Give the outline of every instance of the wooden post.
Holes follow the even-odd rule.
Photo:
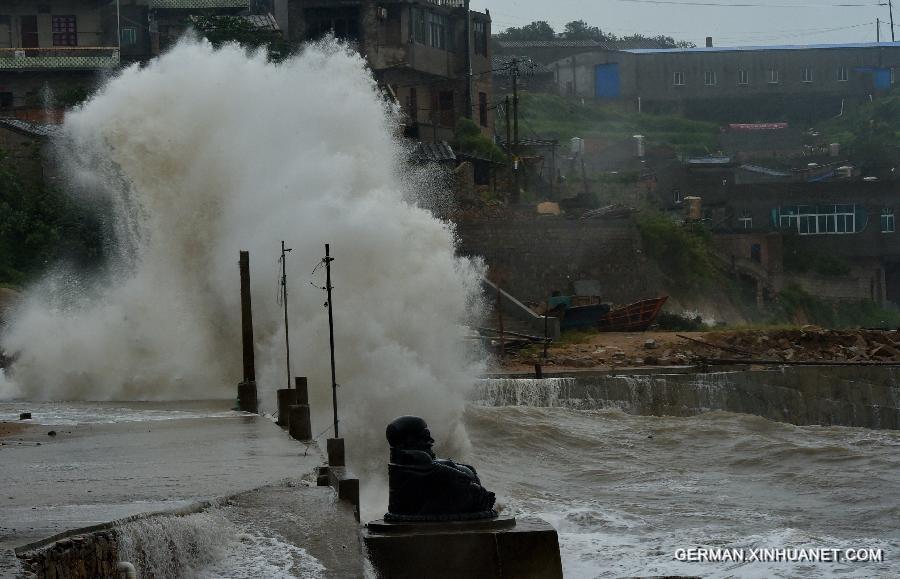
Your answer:
[[[238,386],[238,410],[254,413],[258,413],[258,401],[255,377],[254,340],[253,336],[249,265],[249,252],[240,250],[239,258],[241,302],[242,340],[243,380]]]
[[[242,331],[243,377],[243,382],[255,382],[255,368],[254,339],[252,321],[252,309],[250,288],[249,251],[240,251],[240,258],[239,262],[240,268],[241,300]]]

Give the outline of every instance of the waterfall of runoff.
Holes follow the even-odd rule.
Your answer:
[[[29,290],[3,338],[3,349],[19,356],[0,384],[0,398],[59,400],[166,400],[234,397],[241,374],[239,250],[250,250],[257,376],[263,410],[274,411],[274,389],[287,387],[282,314],[277,302],[280,239],[293,248],[287,263],[293,374],[309,376],[314,436],[331,425],[331,390],[323,268],[312,274],[329,242],[332,250],[339,413],[351,464],[365,474],[386,471],[385,425],[400,413],[426,416],[443,453],[464,455],[469,447],[462,421],[466,395],[480,369],[466,354],[465,323],[478,314],[481,264],[456,257],[453,226],[434,216],[433,206],[447,196],[434,173],[407,164],[408,152],[397,138],[399,112],[383,98],[360,56],[333,40],[307,46],[296,56],[277,65],[233,45],[215,51],[206,41],[185,40],[146,67],[131,66],[107,82],[90,101],[67,114],[58,146],[70,191],[104,209],[111,232],[111,262],[102,279],[82,279],[60,267]]]

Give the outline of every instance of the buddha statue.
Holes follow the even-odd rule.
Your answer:
[[[474,467],[445,459],[437,459],[431,448],[434,442],[426,423],[422,418],[411,416],[401,416],[387,425],[386,436],[390,446],[389,479],[389,507],[384,521],[448,521],[492,518],[497,516],[494,506],[496,495],[482,487]]]

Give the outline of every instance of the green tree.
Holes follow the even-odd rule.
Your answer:
[[[598,27],[588,25],[584,20],[578,20],[567,23],[561,36],[566,39],[573,40],[591,40],[602,41],[607,39]]]
[[[102,235],[98,217],[86,208],[78,206],[54,187],[47,186],[38,175],[28,176],[21,174],[15,163],[0,152],[0,283],[22,284],[31,276],[43,270],[49,262],[61,257],[70,258],[73,263],[80,266],[96,265],[102,252]],[[33,154],[41,154],[37,148]]]
[[[266,49],[270,60],[276,62],[284,60],[290,53],[290,47],[280,33],[271,30],[261,29],[248,20],[238,16],[225,16],[195,15],[190,18],[189,23],[199,34],[207,39],[214,47],[218,48],[227,43],[236,43],[250,50]]]
[[[520,27],[511,27],[498,34],[497,37],[506,40],[551,40],[556,38],[556,32],[548,22],[544,21],[535,21],[527,25]]]
[[[496,162],[502,162],[506,159],[503,151],[498,147],[487,137],[482,132],[479,126],[473,120],[466,118],[461,118],[457,121],[454,135],[453,146],[457,151],[473,154],[489,159]]]

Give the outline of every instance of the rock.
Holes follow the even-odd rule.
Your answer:
[[[646,356],[642,362],[646,365],[658,365],[659,361],[656,357],[652,356]]]
[[[644,342],[644,348],[647,349],[654,349],[658,348],[658,345],[654,339],[649,339]]]
[[[54,437],[57,435],[56,431],[52,430],[47,433],[48,435],[49,436]]]
[[[32,414],[29,412],[22,412],[24,413],[20,413],[19,418],[21,420],[28,420],[32,418]]]

